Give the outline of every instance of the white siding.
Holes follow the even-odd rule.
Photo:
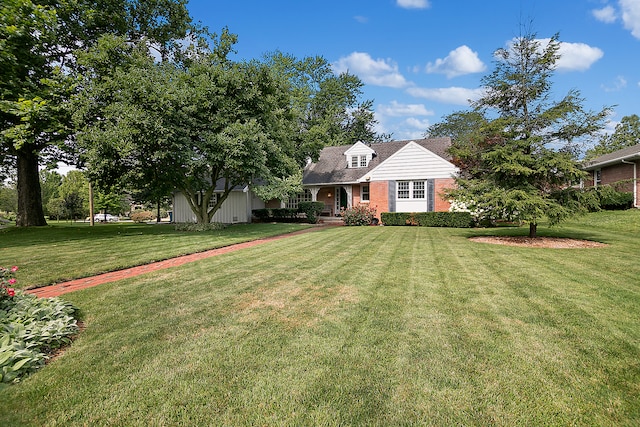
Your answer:
[[[367,175],[371,181],[402,180],[428,179],[437,178],[451,178],[456,172],[456,167],[449,162],[415,143],[411,142],[397,152],[373,170]]]
[[[233,191],[228,197],[220,208],[213,216],[212,222],[218,222],[227,224],[236,223],[246,223],[251,221],[251,208],[250,203],[252,196],[251,192]],[[182,193],[179,192],[174,194],[173,217],[174,222],[182,223],[185,222],[195,222],[196,219],[186,199]]]
[[[366,156],[367,162],[371,161],[374,150],[369,147],[362,142],[358,141],[351,147],[345,151],[345,160],[347,164],[347,167],[352,168],[351,162],[352,156],[356,156],[359,158],[362,156]],[[362,167],[359,164],[358,167]]]
[[[396,212],[428,212],[428,199],[418,199],[410,200],[400,199],[396,199]]]

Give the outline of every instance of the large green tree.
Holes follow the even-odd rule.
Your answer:
[[[551,100],[552,75],[559,57],[560,43],[556,34],[548,43],[539,41],[532,34],[516,38],[510,46],[495,51],[495,70],[483,79],[485,94],[473,104],[474,110],[488,121],[473,135],[474,145],[469,154],[474,157],[471,170],[457,180],[458,190],[451,191],[450,195],[468,203],[471,208],[493,218],[524,221],[529,222],[529,237],[536,237],[538,221],[546,217],[552,225],[588,208],[589,200],[574,186],[584,175],[575,157],[575,148],[584,138],[591,137],[603,128],[609,109],[598,112],[586,111],[582,106],[583,100],[577,90],[573,90],[558,101]]]
[[[100,48],[120,53],[130,48],[122,63],[101,78],[88,81],[82,95],[78,97],[76,120],[81,127],[78,136],[87,169],[94,180],[103,186],[121,182],[139,189],[147,181],[155,179],[184,193],[199,223],[208,223],[235,187],[249,185],[255,178],[268,182],[275,177],[290,176],[304,159],[295,144],[301,132],[292,115],[290,94],[286,82],[279,78],[264,64],[256,62],[233,62],[226,58],[235,37],[224,31],[208,52],[199,51],[179,62],[156,62],[142,50],[115,39]],[[218,196],[213,196],[217,186],[223,190]]]
[[[77,52],[91,48],[103,34],[123,35],[129,42],[144,42],[148,48],[157,50],[162,57],[169,57],[177,40],[185,36],[191,23],[186,7],[186,0],[4,0],[0,5],[0,169],[4,173],[9,170],[17,170],[18,211],[16,225],[21,226],[34,226],[45,225],[37,168],[43,163],[55,164],[58,160],[68,160],[73,154],[73,133],[69,123],[69,113],[65,103],[78,86],[71,76],[78,71]]]
[[[373,109],[373,100],[361,100],[363,83],[358,77],[349,73],[335,74],[327,60],[320,56],[311,56],[299,59],[291,55],[277,51],[265,55],[265,61],[274,72],[289,83],[292,97],[292,108],[300,127],[306,131],[304,143],[300,143],[300,152],[306,157],[323,147],[350,144],[360,140],[366,142],[378,142],[390,139],[390,135],[378,135],[374,129],[376,122]]]
[[[640,117],[635,114],[628,116],[624,116],[616,126],[615,131],[611,134],[602,136],[599,142],[592,148],[587,150],[585,158],[590,159],[638,144],[640,144]]]

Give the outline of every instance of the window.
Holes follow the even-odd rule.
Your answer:
[[[425,181],[397,181],[397,199],[426,199],[426,190]]]
[[[361,187],[361,201],[370,201],[370,195],[369,184],[363,184]]]
[[[594,186],[597,187],[600,185],[601,185],[601,170],[599,169],[594,172]]]
[[[410,186],[410,182],[408,181],[399,181],[397,184],[397,195],[398,199],[409,199],[410,195],[410,191],[409,190]]]
[[[424,199],[425,197],[425,182],[423,181],[414,181],[413,183],[412,181],[413,187],[413,199]]]
[[[362,155],[358,156],[359,155],[355,155],[351,156],[350,164],[350,168],[367,167],[368,163],[366,155]]]
[[[311,193],[309,189],[305,189],[304,192],[296,194],[295,196],[290,198],[287,202],[286,207],[292,209],[297,209],[299,205],[300,202],[312,201],[312,197]]]

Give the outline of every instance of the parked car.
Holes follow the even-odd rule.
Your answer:
[[[94,217],[94,222],[116,222],[120,219],[118,217],[110,214],[104,214],[100,213],[102,214],[95,214]]]

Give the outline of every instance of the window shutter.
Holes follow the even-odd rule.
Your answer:
[[[432,213],[435,209],[435,200],[434,181],[433,179],[429,179],[428,181],[427,179],[427,211]]]
[[[396,181],[388,181],[388,206],[389,212],[396,212]]]

